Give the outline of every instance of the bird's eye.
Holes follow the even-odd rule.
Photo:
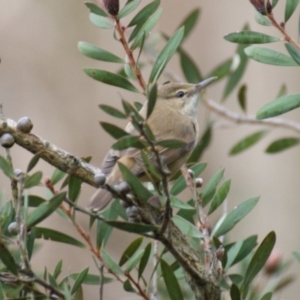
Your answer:
[[[184,97],[185,93],[182,91],[178,91],[176,94],[177,99],[178,98],[180,98]]]

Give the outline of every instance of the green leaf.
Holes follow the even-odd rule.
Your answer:
[[[223,169],[222,169],[218,171],[212,176],[204,187],[201,197],[202,199],[202,204],[203,206],[207,205],[212,198],[215,192],[215,190],[217,186],[221,180],[223,176],[225,170]]]
[[[79,193],[80,195],[82,181],[78,178],[72,175],[71,174],[69,178],[68,189],[68,196],[71,201],[74,202],[78,199]]]
[[[101,250],[101,255],[106,267],[114,273],[117,274],[123,274],[123,270],[120,267],[109,255],[103,247]]]
[[[240,221],[252,210],[257,203],[260,197],[256,197],[254,198],[249,199],[235,207],[229,214],[225,216],[223,221],[218,227],[214,229],[215,232],[211,235],[218,237],[225,234],[229,231]]]
[[[90,10],[90,12],[104,17],[108,16],[105,11],[100,8],[100,7],[93,3],[87,2],[85,4]]]
[[[277,93],[277,98],[287,95],[287,88],[285,84],[283,84],[280,88],[278,94]]]
[[[171,205],[174,209],[174,207],[176,208],[188,210],[194,210],[195,208],[187,203],[172,195],[171,195],[170,199]]]
[[[226,60],[225,61],[218,65],[211,71],[207,77],[209,78],[212,77],[217,77],[217,80],[216,78],[215,82],[221,79],[230,73],[232,65],[232,60],[231,58]]]
[[[134,233],[141,234],[149,232],[157,231],[159,228],[159,226],[143,224],[139,223],[131,223],[119,221],[105,221],[105,222],[113,227],[117,228],[124,231]]]
[[[241,300],[240,290],[239,290],[238,286],[233,283],[230,289],[230,294],[231,300]]]
[[[0,156],[0,167],[5,175],[10,178],[13,178],[14,177],[14,173],[12,168],[11,166],[8,162],[4,157]]]
[[[287,43],[286,42],[285,46],[287,50],[291,56],[295,61],[299,66],[300,64],[300,53],[299,49],[294,46],[294,45]]]
[[[66,193],[64,192],[59,194],[58,194],[53,197],[48,201],[40,205],[28,216],[26,224],[29,228],[37,224],[46,218],[54,212],[60,205],[65,198],[66,197]]]
[[[244,151],[252,146],[262,139],[266,134],[267,132],[266,130],[263,130],[256,132],[244,138],[233,146],[230,151],[229,154],[231,155],[235,155]]]
[[[212,202],[208,212],[208,215],[215,211],[223,202],[226,198],[228,194],[229,193],[231,180],[229,179],[223,183],[214,196],[212,200]]]
[[[223,100],[225,100],[238,84],[240,81],[246,69],[247,64],[248,62],[248,58],[244,51],[245,47],[247,46],[243,44],[239,44],[236,51],[234,65],[238,64],[237,65],[231,73],[228,78],[228,80],[225,87],[223,95]],[[243,30],[248,30],[248,25],[244,26]]]
[[[91,274],[87,274],[83,282],[83,284],[94,285],[99,285],[100,281],[100,276],[98,275]],[[79,273],[74,273],[67,276],[75,280],[78,277]],[[109,283],[113,281],[113,279],[105,277],[103,278],[104,283]]]
[[[247,106],[247,98],[246,100],[247,87],[244,83],[240,88],[238,92],[238,102],[243,111],[246,112]]]
[[[88,267],[86,268],[79,274],[75,280],[75,281],[71,290],[71,294],[74,294],[78,289],[84,281],[86,277],[88,274],[89,269]]]
[[[212,134],[212,124],[210,123],[208,124],[207,124],[206,128],[198,143],[196,145],[192,152],[187,161],[187,164],[191,163],[195,163],[199,161],[201,158],[204,152],[208,147],[210,145]]]
[[[145,147],[145,146],[139,138],[138,136],[137,136],[128,135],[123,137],[118,140],[112,145],[112,149],[117,150],[123,150],[133,147],[131,148],[144,149]]]
[[[97,14],[91,13],[90,12],[89,18],[91,22],[91,23],[100,28],[105,29],[110,29],[114,28],[114,26],[112,22],[111,22],[109,18],[105,17],[102,16]]]
[[[267,17],[256,11],[255,12],[255,19],[258,24],[265,26],[271,26],[272,24],[272,23]]]
[[[17,276],[18,274],[18,269],[15,261],[13,257],[10,252],[2,241],[0,239],[0,259],[2,262],[11,273]]]
[[[143,241],[143,237],[139,237],[132,242],[131,243],[125,250],[122,255],[119,262],[119,265],[122,266],[127,262],[129,258],[131,258],[138,249]]]
[[[60,181],[66,174],[66,173],[58,169],[55,169],[53,173],[50,181],[52,185],[54,185]]]
[[[179,140],[172,139],[170,140],[164,140],[156,142],[156,145],[159,146],[171,149],[183,148],[188,145],[186,143],[186,142]]]
[[[298,260],[299,264],[300,262],[300,252],[293,252],[294,257]]]
[[[26,172],[28,173],[35,167],[39,160],[40,159],[39,154],[37,154],[33,156],[29,163],[27,167],[27,171]]]
[[[119,168],[125,181],[127,182],[131,189],[133,193],[137,195],[137,196],[141,201],[146,202],[153,196],[151,192],[145,187],[144,186],[140,181],[126,166],[121,163],[118,163]]]
[[[137,13],[135,17],[132,19],[128,25],[128,27],[132,27],[132,26],[145,23],[146,20],[156,11],[159,6],[160,2],[159,0],[156,0],[147,5]]]
[[[81,53],[86,56],[90,58],[95,59],[101,61],[103,61],[115,63],[124,63],[124,60],[113,54],[103,49],[96,47],[96,46],[86,42],[79,42],[78,44],[78,48]]]
[[[45,202],[47,201],[45,199],[35,195],[29,195],[28,198],[28,206],[31,207],[36,207]]]
[[[131,283],[128,278],[124,283],[123,285],[123,289],[128,292],[131,292],[136,293],[136,292]]]
[[[165,46],[160,53],[155,61],[154,65],[153,65],[149,79],[149,83],[156,82],[159,77],[163,71],[165,67],[173,55],[175,53],[181,42],[184,34],[184,28],[182,27],[176,31],[174,35],[170,38]]]
[[[143,274],[143,273],[145,269],[148,264],[148,263],[152,248],[152,245],[150,241],[145,248],[145,250],[142,257],[141,258],[138,269],[138,279],[140,279]]]
[[[85,245],[83,243],[72,237],[59,231],[54,230],[52,229],[41,227],[36,227],[35,230],[35,238],[40,239],[50,240],[52,241],[59,242],[75,246],[82,248],[85,248]]]
[[[201,238],[202,236],[202,235],[198,228],[194,225],[178,215],[174,215],[173,217],[173,221],[175,224],[181,231],[184,235],[196,238]]]
[[[129,14],[137,8],[140,3],[140,0],[132,0],[126,4],[120,11],[118,14],[118,18],[120,19],[123,18]]]
[[[162,9],[159,9],[159,10],[152,14],[150,17],[148,15],[147,21],[140,27],[138,27],[138,32],[133,31],[133,32],[129,38],[129,42],[133,40],[134,36],[135,38],[135,39],[130,48],[131,48],[132,51],[142,44],[143,40],[148,36],[150,32],[154,27],[160,18],[162,14]]]
[[[289,95],[278,98],[271,102],[266,104],[258,110],[257,115],[256,113],[256,118],[260,120],[280,115],[299,107],[300,107],[300,94],[296,94],[292,95]]]
[[[255,253],[254,254],[250,262],[246,271],[243,283],[241,288],[244,292],[248,287],[249,285],[255,277],[264,266],[267,260],[270,255],[275,244],[276,239],[276,235],[272,230],[265,238],[259,246]]]
[[[139,92],[138,91],[135,86],[133,86],[131,82],[126,79],[126,78],[116,74],[107,71],[95,69],[84,69],[84,71],[87,75],[96,80],[104,83],[107,84],[125,89],[130,91],[137,92]]]
[[[277,4],[279,0],[272,0],[272,8],[274,8]]]
[[[112,116],[118,118],[122,119],[126,119],[127,118],[125,114],[119,110],[115,108],[108,105],[102,104],[99,105],[99,106],[103,111]]]
[[[176,300],[182,300],[184,299],[178,282],[173,272],[173,271],[167,263],[162,259],[161,258],[160,262],[162,274],[166,287],[167,290],[169,295],[169,299]]]
[[[228,251],[226,251],[227,258],[226,265],[224,269],[227,270],[231,267],[233,263],[241,249],[244,241],[240,240],[233,244]]]
[[[277,153],[292,147],[297,145],[300,143],[300,139],[296,138],[283,138],[275,141],[270,144],[265,151],[268,153]]]
[[[264,295],[260,300],[271,300],[272,298],[272,294],[273,296],[272,292],[269,292],[265,294]]]
[[[151,87],[148,95],[147,112],[147,119],[149,118],[153,111],[156,103],[157,97],[157,85],[156,83],[152,86]]]
[[[225,36],[224,37],[225,40],[235,43],[244,44],[259,44],[276,42],[280,40],[279,38],[253,31],[243,31],[239,32],[231,33]]]
[[[145,250],[143,249],[138,250],[136,253],[134,253],[130,259],[128,261],[126,268],[126,272],[128,272],[128,273],[132,271],[140,261],[143,255]]]
[[[32,187],[37,186],[41,184],[41,180],[43,175],[41,171],[38,171],[33,174],[25,177],[24,186],[25,189],[28,189]]]
[[[298,66],[298,65],[294,60],[293,58],[277,51],[271,49],[253,46],[252,46],[245,48],[245,52],[247,56],[255,60],[256,61],[267,64],[275,65],[280,66]]]
[[[190,83],[195,83],[195,84],[201,81],[202,79],[202,77],[197,65],[193,60],[183,49],[179,49],[180,61],[181,68],[184,74],[186,81]]]
[[[183,39],[187,38],[187,37],[195,27],[198,21],[200,13],[200,9],[196,8],[182,21],[178,27],[179,28],[183,27],[184,25],[184,34]],[[200,81],[199,79],[198,83]]]
[[[62,267],[63,263],[62,258],[57,264],[53,273],[53,276],[56,280],[57,279],[59,275],[60,275],[62,271]]]
[[[172,187],[170,191],[171,194],[176,196],[177,195],[186,188],[186,183],[185,179],[183,175],[181,175],[175,182]],[[196,164],[190,168],[194,173],[194,177],[198,177],[202,171],[206,168],[207,164],[205,163],[199,163],[197,164]]]
[[[113,124],[105,122],[100,122],[101,127],[109,134],[114,138],[117,139],[119,139],[125,136],[128,136],[128,133],[124,130],[117,126]]]
[[[286,0],[285,13],[285,24],[288,21],[296,9],[299,3],[299,0]]]

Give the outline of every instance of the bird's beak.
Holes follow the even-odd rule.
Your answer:
[[[208,78],[202,81],[197,84],[196,84],[194,92],[197,93],[198,93],[211,83],[217,79],[219,77],[211,77],[209,78]]]

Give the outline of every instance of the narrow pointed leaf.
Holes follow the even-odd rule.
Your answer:
[[[181,231],[184,235],[196,238],[201,238],[202,236],[202,235],[196,226],[186,220],[178,215],[174,215],[173,217],[173,221],[175,224]]]
[[[177,52],[179,52],[180,58],[180,62],[181,68],[185,77],[186,81],[190,83],[195,83],[195,84],[201,81],[202,79],[202,77],[198,67],[194,60],[183,50],[181,49]]]
[[[159,226],[143,224],[139,223],[131,223],[119,221],[106,221],[106,223],[113,227],[117,228],[121,230],[133,233],[141,234],[149,232],[156,231],[159,229]]]
[[[86,2],[85,5],[89,8],[91,13],[97,14],[97,15],[105,17],[108,16],[107,13],[98,6],[96,4],[88,2]]]
[[[248,136],[237,143],[232,147],[229,153],[231,155],[235,155],[244,151],[252,146],[262,139],[266,134],[267,132],[266,130],[262,130],[254,133]]]
[[[52,175],[51,180],[50,180],[52,185],[54,185],[60,181],[65,175],[66,177],[66,173],[58,169],[55,169],[55,170]]]
[[[241,86],[238,92],[238,102],[243,111],[246,112],[247,108],[247,99],[246,95],[247,91],[247,87],[245,84]]]
[[[150,256],[152,248],[152,245],[150,241],[145,248],[145,250],[142,257],[141,258],[138,269],[138,278],[140,279],[143,274],[145,269],[148,264],[148,263]]]
[[[259,44],[276,42],[280,40],[279,38],[253,31],[243,31],[239,32],[231,33],[225,36],[224,37],[225,40],[235,43],[244,44]]]
[[[160,262],[162,274],[166,287],[167,290],[169,295],[169,299],[176,300],[182,300],[184,299],[178,282],[177,279],[174,274],[173,271],[167,263],[162,259],[161,258]]]
[[[273,293],[271,292],[269,292],[265,294],[264,295],[260,300],[271,300],[272,298]]]
[[[5,175],[10,178],[13,178],[14,177],[14,173],[12,168],[11,166],[8,162],[4,157],[0,156],[0,167]]]
[[[227,256],[226,267],[225,265],[225,270],[228,270],[231,265],[232,267],[233,262],[237,256],[241,249],[244,241],[240,240],[235,243],[234,244],[228,251],[226,251]]]
[[[272,0],[272,8],[274,8],[277,4],[279,0]]]
[[[159,146],[171,149],[183,148],[188,145],[183,141],[179,140],[175,140],[176,139],[172,140],[164,140],[157,142],[156,143],[157,146]]]
[[[242,203],[237,206],[227,215],[226,216],[223,221],[214,233],[213,236],[219,237],[220,236],[225,234],[229,231],[240,221],[254,208],[257,203],[259,199],[257,196],[256,198],[252,198]]]
[[[130,281],[129,280],[128,278],[124,283],[123,285],[123,289],[128,292],[136,293],[136,291],[133,287]]]
[[[49,240],[57,242],[59,242],[75,246],[82,248],[85,248],[85,245],[81,242],[74,238],[68,235],[58,231],[52,229],[41,227],[36,227],[35,230],[35,234],[37,239],[42,239]]]
[[[143,23],[156,11],[159,6],[160,2],[159,0],[155,0],[147,5],[137,13],[135,17],[132,19],[128,25],[128,27],[130,27],[138,24]]]
[[[119,139],[123,137],[128,135],[128,133],[124,130],[117,126],[113,124],[105,122],[100,122],[101,127],[109,134],[114,138],[117,139]]]
[[[92,13],[90,13],[89,18],[91,22],[91,23],[100,28],[105,29],[113,29],[114,26],[110,19],[106,17],[104,17],[100,15]]]
[[[296,138],[283,138],[273,142],[269,145],[265,151],[268,153],[277,153],[292,147],[297,145],[300,143],[300,139]]]
[[[184,28],[182,26],[181,28],[177,30],[173,36],[169,39],[167,43],[158,56],[153,66],[149,79],[149,83],[155,82],[159,77],[163,71],[165,67],[179,46],[182,40],[184,32]]]
[[[280,88],[278,94],[277,93],[277,98],[279,98],[283,96],[286,96],[287,94],[287,88],[285,84],[283,84]]]
[[[299,66],[300,64],[300,53],[299,49],[294,46],[294,45],[287,43],[286,42],[285,46],[287,50],[291,56],[295,61]]]
[[[217,186],[221,180],[224,174],[225,169],[222,169],[218,171],[212,176],[204,187],[201,197],[202,199],[202,204],[203,206],[207,205],[212,198],[215,192],[215,190]]]
[[[130,148],[130,147],[140,149],[144,149],[145,147],[145,146],[141,141],[138,136],[137,136],[128,135],[123,137],[118,140],[112,145],[112,149],[119,150],[124,150]]]
[[[99,106],[103,111],[112,116],[118,118],[122,119],[126,119],[127,118],[125,114],[119,110],[115,108],[108,105],[102,104],[99,105]]]
[[[200,14],[200,9],[198,8],[196,8],[187,16],[185,18],[180,24],[178,27],[179,28],[183,26],[184,26],[184,34],[183,39],[187,38],[188,36],[195,27],[198,21]]]
[[[230,294],[231,300],[241,300],[240,290],[239,290],[238,286],[233,283],[230,289]]]
[[[120,259],[119,264],[121,266],[122,266],[127,262],[129,258],[133,256],[134,254],[138,249],[143,241],[143,237],[139,237],[132,242],[131,243],[126,249],[123,253]]]
[[[60,205],[65,198],[66,197],[66,193],[65,192],[56,195],[48,201],[40,205],[28,216],[27,221],[27,227],[29,228],[37,224],[46,218],[54,212]]]
[[[267,17],[262,15],[262,14],[256,11],[255,12],[255,19],[258,24],[265,26],[271,26],[272,24],[272,23]]]
[[[26,172],[28,173],[35,167],[38,162],[40,158],[38,154],[37,154],[33,156],[28,165],[27,170]]]
[[[78,48],[81,53],[86,56],[90,58],[95,59],[101,61],[111,62],[116,63],[124,63],[124,60],[113,54],[103,49],[97,47],[89,43],[85,42],[79,42],[78,44]]]
[[[153,111],[156,103],[157,95],[157,85],[156,83],[152,86],[151,86],[148,97],[147,112],[147,119],[149,118]]]
[[[129,2],[122,8],[118,14],[118,18],[120,19],[126,16],[136,9],[140,3],[142,1],[138,0],[133,0]]]
[[[78,199],[81,189],[81,187],[82,181],[78,178],[74,176],[71,175],[69,178],[68,191],[68,196],[71,201],[74,202]]]
[[[103,83],[122,88],[130,91],[137,92],[139,92],[138,91],[135,86],[133,86],[131,82],[126,79],[126,78],[116,74],[107,71],[95,69],[84,69],[85,73],[92,78]]]
[[[289,95],[278,98],[275,100],[266,104],[258,110],[257,115],[256,113],[256,118],[260,120],[280,115],[299,107],[300,107],[300,94],[296,94],[292,95]]]
[[[118,163],[119,168],[123,176],[124,180],[128,183],[131,188],[132,192],[137,195],[137,196],[140,200],[145,202],[149,200],[153,195],[152,194],[140,181],[126,166],[121,163]]]
[[[229,179],[223,183],[214,196],[212,200],[211,205],[208,212],[208,215],[215,211],[223,202],[226,198],[228,194],[229,193],[231,180]]]
[[[255,277],[264,266],[272,251],[275,244],[276,239],[276,235],[272,230],[265,238],[259,246],[252,258],[249,264],[245,274],[244,280],[242,286],[242,290],[246,290]]]
[[[34,174],[26,176],[24,183],[24,188],[26,188],[28,189],[32,187],[37,186],[41,184],[41,180],[43,175],[41,171],[38,171],[34,173]]]
[[[114,261],[106,251],[104,248],[102,248],[101,253],[101,255],[105,264],[106,267],[114,273],[117,274],[123,274],[123,272],[119,265]]]
[[[187,203],[172,195],[171,196],[171,200],[170,198],[171,206],[174,208],[176,208],[188,210],[194,210],[195,208]]]
[[[56,280],[61,273],[62,271],[62,264],[63,266],[62,258],[57,264],[53,273],[53,276]]]
[[[298,65],[293,58],[277,51],[271,49],[253,46],[249,46],[245,50],[246,55],[254,60],[262,63],[280,66],[298,66]]]
[[[18,269],[15,261],[13,257],[10,252],[2,241],[0,241],[0,259],[2,262],[11,273],[17,276],[18,274]]]
[[[75,281],[71,290],[71,294],[74,294],[79,288],[84,281],[86,277],[88,274],[89,269],[88,267],[84,269],[77,277]]]
[[[175,182],[172,187],[170,191],[171,194],[176,196],[186,188],[186,182],[182,174]],[[194,176],[197,177],[199,176],[201,172],[203,172],[207,165],[206,163],[199,163],[189,168],[194,172]]]
[[[138,27],[139,31],[136,33],[135,32],[135,37],[134,41],[131,46],[132,51],[142,44],[142,43],[146,36],[147,37],[150,32],[154,27],[159,20],[162,14],[162,9],[159,9],[159,10],[152,14],[147,20],[141,27]],[[133,34],[131,34],[130,38],[129,36],[129,41],[132,41],[134,37],[133,38]]]
[[[126,268],[126,272],[128,272],[128,273],[132,271],[140,261],[143,255],[145,250],[143,249],[138,250],[136,253],[134,253],[130,258],[127,263]]]
[[[288,21],[296,9],[299,3],[299,0],[286,0],[285,13],[285,24]]]
[[[232,65],[232,58],[228,59],[218,65],[211,71],[207,77],[217,77],[216,81],[215,82],[222,79],[224,77],[230,73]]]

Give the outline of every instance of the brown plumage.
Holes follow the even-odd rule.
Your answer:
[[[164,156],[165,162],[172,174],[179,170],[190,154],[194,147],[198,137],[197,111],[199,92],[216,78],[212,77],[197,84],[179,83],[169,83],[158,87],[156,104],[152,113],[148,119],[147,123],[151,129],[157,141],[173,139],[184,141],[187,146],[177,149],[170,149],[162,147],[159,148],[159,153]],[[149,180],[145,174],[143,167],[143,161],[140,154],[140,150],[135,148],[131,148],[121,151],[110,149],[103,161],[101,168],[106,177],[106,183],[110,185],[114,185],[122,182],[122,176],[117,163],[118,162],[122,163],[143,181]],[[113,197],[109,192],[103,189],[99,189],[91,199],[88,208],[99,211],[104,209],[111,201]],[[138,134],[136,130],[130,122],[125,129],[130,134]],[[147,109],[147,103],[145,103],[140,111],[141,116],[146,119]],[[156,163],[154,155],[148,157],[155,167]]]

